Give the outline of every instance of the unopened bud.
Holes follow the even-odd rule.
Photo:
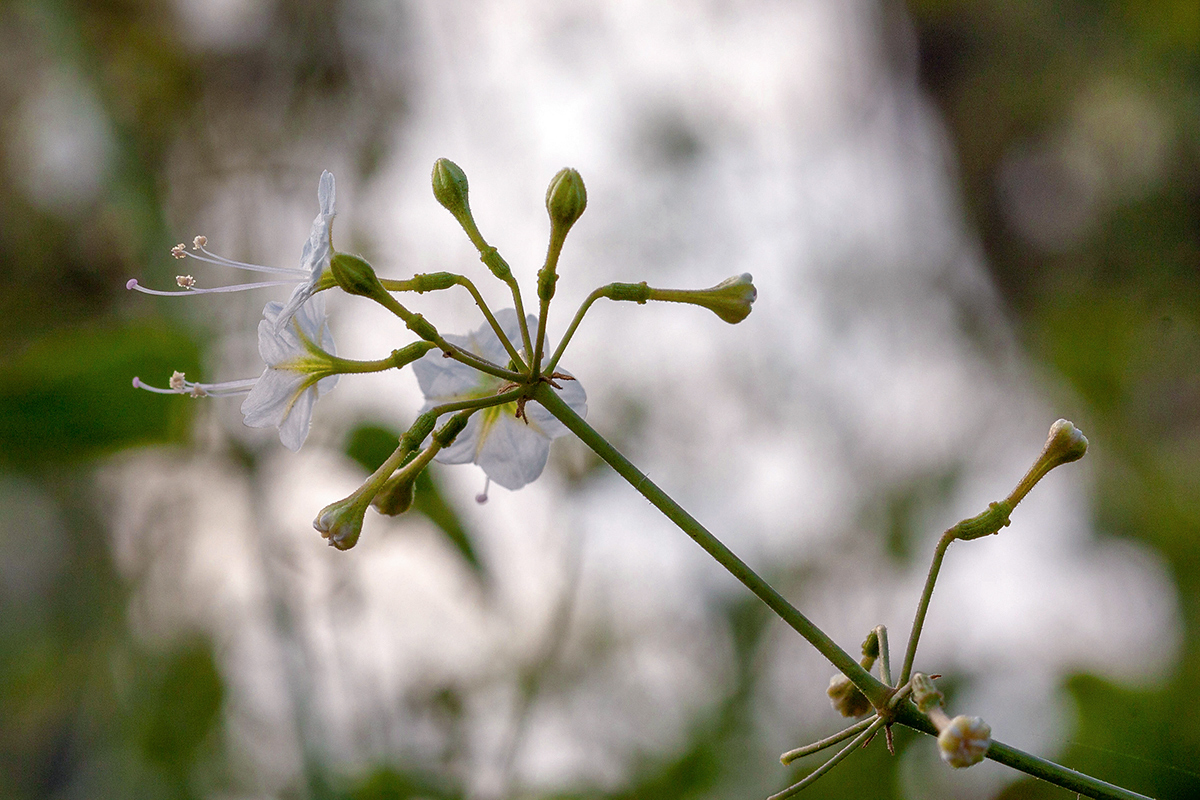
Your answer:
[[[1047,440],[1038,459],[1006,500],[1011,507],[1015,507],[1040,479],[1057,466],[1078,460],[1084,456],[1088,447],[1088,440],[1072,422],[1060,418],[1051,426]]]
[[[833,708],[845,717],[857,717],[865,715],[872,709],[872,705],[863,693],[845,675],[839,674],[831,678],[827,691]]]
[[[549,184],[546,195],[546,207],[553,226],[561,230],[562,236],[576,222],[586,209],[587,201],[586,189],[579,173],[573,168],[564,168],[557,173]]]
[[[970,717],[961,715],[952,719],[938,734],[938,746],[940,757],[953,768],[963,768],[971,766],[983,760],[991,744],[991,730],[989,725],[979,717]]]
[[[700,290],[674,290],[650,289],[649,299],[656,300],[687,303],[701,306],[710,310],[727,323],[735,324],[743,320],[749,315],[753,303],[757,297],[757,291],[752,282],[752,277],[748,272],[741,275],[732,277],[708,289]]]
[[[358,540],[364,523],[366,504],[360,497],[352,496],[326,506],[320,511],[313,523],[313,527],[328,541],[329,545],[343,551],[352,548]]]
[[[1088,440],[1072,422],[1064,419],[1059,419],[1051,426],[1046,444],[1043,453],[1043,458],[1050,461],[1052,467],[1078,460],[1084,456],[1088,447]]]
[[[921,712],[928,714],[936,708],[941,708],[945,697],[934,685],[928,675],[921,673],[915,673],[912,677],[912,698]]]
[[[431,177],[433,192],[436,199],[462,224],[471,217],[468,200],[468,180],[462,169],[456,163],[444,158],[439,158],[434,165]]]
[[[402,471],[389,478],[372,500],[371,504],[379,513],[389,516],[397,516],[410,509],[415,497],[415,483],[416,475]]]
[[[367,261],[358,256],[344,253],[334,253],[330,263],[330,268],[337,285],[349,294],[375,298],[386,294],[374,270]]]

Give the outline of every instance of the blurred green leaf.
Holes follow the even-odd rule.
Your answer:
[[[112,329],[84,328],[56,332],[43,337],[12,359],[0,365],[0,460],[19,466],[74,461],[136,445],[186,439],[191,416],[190,398],[162,397],[134,389],[131,382],[135,374],[164,382],[174,368],[195,373],[198,361],[198,349],[188,338],[170,329],[142,326]]]
[[[418,477],[415,484],[415,497],[411,508],[426,517],[438,527],[475,573],[480,577],[484,577],[484,567],[475,551],[470,533],[451,503],[447,500],[431,470],[427,468]],[[374,472],[397,448],[400,433],[383,427],[369,424],[357,427],[349,435],[345,449],[348,456],[357,462],[368,472]]]
[[[462,796],[462,792],[448,787],[436,776],[422,772],[410,771],[402,771],[390,768],[383,768],[370,773],[347,792],[345,796],[350,800],[408,800],[408,798],[427,798],[431,800],[453,800]]]
[[[224,693],[223,685],[210,648],[206,643],[197,642],[181,648],[172,654],[160,672],[154,672],[154,685],[147,688],[143,695],[143,708],[139,718],[142,724],[141,745],[147,759],[169,772],[186,775],[197,757],[201,745],[216,725]]]

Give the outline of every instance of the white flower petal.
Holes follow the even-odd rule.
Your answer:
[[[476,412],[451,446],[440,451],[435,458],[439,462],[448,464],[477,463],[495,483],[511,490],[518,489],[540,476],[548,459],[550,440],[569,432],[566,427],[535,401],[524,406],[528,421],[515,418],[515,403]],[[483,397],[496,391],[503,381],[445,356],[439,351],[431,351],[414,363],[413,368],[426,399],[422,412],[444,403]],[[445,336],[448,341],[495,364],[506,365],[510,356],[492,327],[485,324],[466,336]],[[587,413],[586,393],[576,380],[556,379],[562,388],[555,390],[570,407],[582,416]],[[503,309],[495,314],[497,324],[515,346],[522,345],[519,318],[514,309]],[[536,329],[537,319],[530,314],[525,320],[531,329]]]
[[[317,397],[315,387],[308,387],[298,396],[279,427],[280,439],[284,446],[293,451],[298,451],[305,441],[311,426],[311,416]]]
[[[499,380],[453,359],[444,357],[440,350],[434,349],[413,363],[412,367],[420,388],[427,399],[425,411],[437,404],[470,396],[480,396],[488,393],[489,389],[499,385]]]
[[[251,427],[279,426],[283,423],[291,408],[293,399],[299,392],[307,375],[302,373],[286,370],[281,370],[268,367],[264,372],[241,406],[241,411],[244,416],[244,424]]]
[[[281,310],[275,322],[277,328],[283,327],[315,293],[315,285],[327,269],[332,255],[331,228],[335,213],[336,187],[332,174],[325,170],[321,177],[318,189],[320,211],[314,219],[309,239],[305,242],[300,259],[300,270],[308,276],[305,282],[299,284]]]
[[[495,483],[507,489],[516,490],[539,477],[548,461],[550,440],[529,429],[524,422],[511,415],[502,413],[496,416],[494,422],[485,433],[475,461]]]
[[[477,455],[477,448],[479,441],[479,430],[485,412],[479,412],[470,418],[467,425],[450,446],[439,451],[434,458],[437,462],[447,464],[467,464],[475,462]]]

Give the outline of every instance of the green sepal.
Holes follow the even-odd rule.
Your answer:
[[[461,411],[454,415],[439,429],[433,435],[433,440],[439,447],[444,448],[449,447],[466,426],[471,415],[472,411]]]
[[[421,341],[412,343],[401,348],[392,351],[391,357],[392,363],[395,368],[401,368],[425,355],[427,352],[435,347],[433,343],[426,341]]]

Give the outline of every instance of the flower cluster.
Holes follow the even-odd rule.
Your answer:
[[[551,355],[547,349],[546,322],[557,276],[557,263],[567,233],[585,211],[588,195],[576,170],[562,169],[551,182],[545,201],[551,224],[550,250],[538,276],[539,314],[525,314],[521,292],[509,266],[478,230],[469,207],[467,177],[454,162],[439,158],[431,176],[435,197],[459,222],[493,275],[509,286],[514,306],[492,313],[468,277],[448,273],[418,274],[407,280],[382,280],[363,258],[335,250],[332,230],[336,212],[336,187],[333,174],[323,171],[317,188],[318,210],[296,267],[265,266],[226,258],[209,250],[205,235],[171,248],[172,257],[263,274],[261,281],[205,288],[192,273],[176,276],[177,291],[150,290],[131,278],[126,288],[157,296],[208,295],[287,285],[294,287],[286,302],[268,301],[258,328],[258,347],[264,367],[260,377],[216,383],[195,383],[176,371],[163,389],[133,378],[134,387],[153,392],[196,397],[246,395],[240,410],[248,427],[277,427],[282,444],[297,451],[307,438],[316,401],[333,388],[343,373],[380,371],[410,365],[427,402],[393,454],[354,494],[321,510],[313,524],[333,546],[346,550],[358,540],[367,506],[390,516],[410,508],[415,477],[432,459],[447,464],[477,464],[488,480],[477,500],[484,502],[490,482],[515,491],[539,477],[547,463],[551,441],[569,431],[562,415],[581,422],[587,411],[587,394],[573,375],[557,367],[563,351],[591,302],[600,297],[643,303],[651,299],[694,304],[711,310],[730,323],[745,318],[756,296],[749,274],[735,277],[707,290],[655,290],[643,284],[612,284],[597,290],[580,308],[566,335]],[[400,317],[419,339],[379,360],[359,361],[338,356],[329,325],[324,291],[335,288],[376,301]],[[434,326],[396,300],[398,293],[442,290],[458,285],[470,291],[486,322],[466,336],[441,335]],[[540,391],[552,392],[564,406],[555,414],[534,397]]]

